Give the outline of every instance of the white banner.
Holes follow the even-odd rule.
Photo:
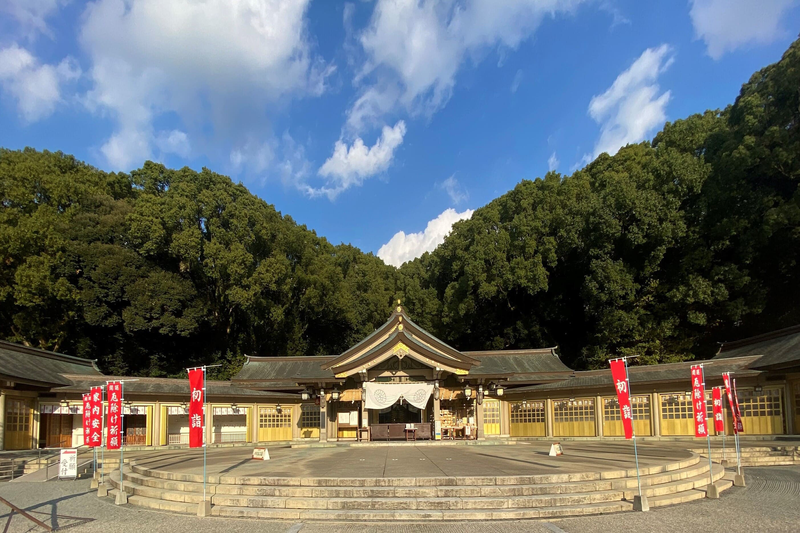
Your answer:
[[[49,404],[45,404],[40,406],[40,412],[43,414],[82,414],[83,411],[82,406],[70,406],[66,407],[59,405]]]
[[[213,416],[238,415],[246,415],[246,407],[238,407],[235,409],[228,407],[213,407]]]
[[[433,390],[433,384],[422,382],[390,383],[382,383],[368,382],[365,384],[366,400],[366,407],[369,409],[383,409],[389,407],[402,398],[402,399],[418,409],[424,409]]]

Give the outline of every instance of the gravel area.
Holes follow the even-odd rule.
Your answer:
[[[302,523],[193,517],[145,510],[130,506],[118,507],[109,499],[100,499],[89,488],[89,480],[40,483],[0,483],[0,496],[23,508],[44,522],[73,532],[139,532],[168,531],[172,533],[232,532],[328,533],[407,532],[457,533],[486,532],[577,533],[605,531],[668,532],[712,532],[747,531],[796,532],[800,518],[800,466],[752,468],[746,470],[748,487],[744,488],[731,488],[717,501],[704,500],[656,510],[646,513],[624,513],[602,516],[575,518],[552,521],[417,524],[395,523]],[[17,514],[10,515],[4,506],[0,511],[0,526],[10,533],[42,531]]]

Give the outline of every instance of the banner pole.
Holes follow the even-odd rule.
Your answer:
[[[706,418],[706,430],[708,451],[709,473],[710,485],[713,485],[713,472],[711,452],[710,439],[710,429],[708,426],[708,421]],[[703,393],[705,394],[705,374],[704,366],[701,364],[700,366],[702,374]],[[712,395],[712,405],[713,403],[713,393]],[[704,415],[708,415],[705,412]],[[705,401],[705,398],[702,399]]]
[[[203,410],[204,408],[203,425],[203,501],[206,502],[206,485],[207,463],[207,430],[206,426],[207,420],[207,390],[206,367],[202,366],[203,376],[203,397],[204,403]]]
[[[635,432],[635,425],[633,417],[633,413],[631,413],[631,418],[632,436],[634,447],[635,462],[637,475],[637,482],[640,499],[642,496],[642,490],[638,457],[638,451]],[[630,383],[627,362],[627,357],[622,357],[625,365],[626,379],[628,390],[629,398],[632,394],[631,392]]]
[[[101,387],[102,395],[103,399],[101,399],[101,444],[103,444],[101,447],[101,484],[105,485],[104,484],[104,468],[105,464],[104,459],[104,451],[107,444],[106,434],[107,430],[105,426],[105,412],[106,408],[104,399],[106,395],[106,389]]]
[[[124,381],[120,380],[120,403],[122,407],[120,415],[120,493],[124,493],[124,444],[125,446],[124,437],[124,406],[125,408],[124,399]]]

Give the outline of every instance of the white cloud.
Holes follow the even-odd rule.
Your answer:
[[[360,42],[367,59],[355,81],[360,84],[367,76],[374,79],[362,89],[362,94],[349,113],[347,125],[356,131],[387,113],[401,109],[413,114],[432,114],[450,99],[460,66],[469,58],[476,62],[491,49],[514,49],[535,31],[544,17],[573,12],[582,0],[472,0],[462,2],[425,0],[378,0],[369,24],[360,36]]]
[[[728,52],[749,44],[769,44],[786,32],[780,25],[787,11],[799,4],[798,0],[690,0],[691,6],[690,15],[696,36],[706,42],[708,54],[714,59],[718,59]]]
[[[673,63],[672,48],[665,44],[658,47],[648,49],[626,70],[619,75],[610,88],[602,94],[593,97],[588,108],[589,115],[601,125],[601,135],[595,146],[593,154],[584,156],[584,162],[589,162],[603,152],[613,155],[626,144],[643,141],[654,129],[666,122],[666,106],[670,99],[670,91],[661,93],[656,79]]]
[[[42,64],[27,50],[15,44],[0,50],[0,84],[5,92],[15,100],[19,113],[26,122],[33,122],[45,118],[54,112],[57,104],[63,101],[61,93],[62,84],[77,79],[80,75],[80,69],[74,59],[68,57],[57,65]]]
[[[32,40],[40,33],[52,37],[53,35],[46,22],[47,17],[54,13],[61,6],[67,4],[71,0],[3,0],[0,3],[0,13],[6,13],[16,20],[17,24],[17,29],[22,36]]]
[[[557,157],[556,152],[553,152],[549,158],[548,159],[548,170],[550,171],[556,171],[560,163],[559,159]]]
[[[393,159],[396,148],[402,144],[406,129],[405,122],[401,120],[396,123],[394,127],[384,126],[380,137],[372,147],[367,147],[360,137],[356,138],[352,145],[348,148],[347,144],[340,139],[335,144],[333,153],[318,170],[318,174],[327,179],[326,185],[320,189],[307,188],[306,192],[312,195],[325,195],[332,199],[345,190],[353,186],[361,185],[363,181],[388,169]]]
[[[510,89],[511,93],[516,93],[522,81],[523,77],[523,72],[520,68],[516,73],[511,85]]]
[[[112,167],[126,170],[141,163],[159,143],[159,136],[153,129],[153,121],[164,115],[176,115],[183,123],[180,131],[188,130],[187,139],[211,131],[214,137],[232,139],[233,146],[244,146],[252,138],[269,136],[268,112],[279,106],[281,98],[320,94],[333,67],[313,58],[307,36],[305,17],[309,0],[207,0],[203,2],[188,2],[184,0],[97,0],[86,8],[79,40],[93,63],[89,74],[94,86],[85,99],[89,108],[110,116],[116,121],[117,129],[101,150]]]
[[[455,175],[452,175],[441,183],[440,187],[445,190],[453,203],[457,205],[464,201],[468,200],[469,196],[466,190],[458,181],[455,177]]]
[[[173,153],[178,155],[183,158],[188,158],[191,154],[191,146],[187,134],[179,130],[173,130],[169,131],[162,131],[156,136],[155,143],[162,152],[167,153]]]
[[[451,230],[454,223],[471,217],[474,211],[468,209],[460,213],[450,208],[428,223],[424,231],[416,233],[406,234],[402,231],[397,232],[390,240],[379,249],[377,255],[386,263],[398,267],[404,263],[433,250],[442,243]]]

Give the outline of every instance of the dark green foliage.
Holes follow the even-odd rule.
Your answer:
[[[608,357],[639,353],[641,363],[669,362],[713,354],[717,342],[800,323],[800,43],[793,44],[781,61],[755,74],[732,106],[668,123],[652,142],[627,146],[612,157],[604,154],[569,177],[550,172],[542,179],[524,182],[457,224],[442,246],[397,270],[349,245],[334,246],[226,178],[210,171],[172,170],[151,162],[129,175],[104,173],[60,153],[0,150],[0,338],[97,359],[107,372],[152,375],[178,375],[189,365],[222,363],[213,376],[224,379],[237,371],[247,354],[270,355],[334,354],[342,352],[386,320],[396,298],[401,298],[416,323],[463,350],[539,347],[558,344],[565,363],[577,368],[605,367]]]
[[[800,190],[797,183],[800,176],[800,43],[795,42],[781,61],[755,74],[731,107],[667,124],[652,142],[624,147],[613,158],[603,154],[584,169],[566,177],[551,173],[536,182],[524,181],[508,193],[475,212],[471,220],[460,222],[439,249],[403,266],[401,272],[415,281],[404,281],[420,297],[407,297],[413,315],[426,314],[432,302],[442,301],[441,320],[430,322],[436,334],[463,349],[523,348],[559,344],[564,362],[577,368],[604,368],[609,357],[639,353],[642,363],[666,362],[713,354],[718,342],[800,323]]]

